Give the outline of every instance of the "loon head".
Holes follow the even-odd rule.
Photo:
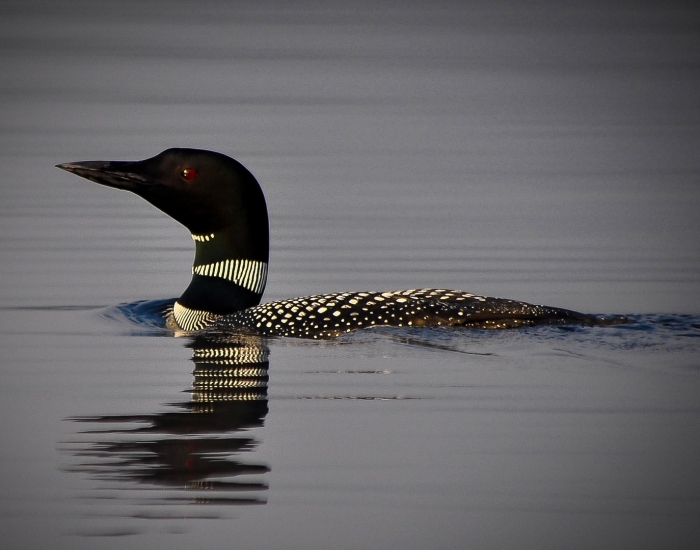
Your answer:
[[[196,248],[192,282],[178,302],[190,309],[220,314],[239,310],[259,303],[265,285],[269,252],[269,224],[265,198],[258,182],[246,168],[234,159],[222,154],[204,150],[176,148],[166,150],[154,157],[139,161],[84,161],[61,164],[57,167],[97,183],[135,193],[186,227],[195,241]]]
[[[60,164],[58,167],[99,184],[130,191],[140,196],[189,229],[194,236],[225,233],[238,253],[245,257],[267,261],[269,235],[266,203],[260,186],[252,174],[237,161],[223,154],[205,150],[174,148],[142,161],[89,161]]]

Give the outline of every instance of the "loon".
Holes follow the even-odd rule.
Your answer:
[[[143,161],[86,161],[61,164],[57,167],[99,184],[135,193],[186,227],[190,232],[195,245],[195,254],[190,285],[165,313],[167,328],[195,333],[209,327],[247,332],[259,335],[325,339],[359,329],[376,326],[452,326],[490,328],[505,328],[543,324],[609,324],[616,319],[588,315],[569,310],[505,299],[478,296],[461,291],[429,288],[380,292],[348,292],[308,296],[260,304],[267,278],[269,254],[269,223],[265,197],[257,180],[242,164],[230,157],[213,151],[174,147]]]

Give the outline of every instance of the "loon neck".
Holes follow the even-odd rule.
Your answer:
[[[195,255],[192,271],[192,279],[189,285],[178,301],[180,305],[191,310],[221,314],[231,313],[259,304],[266,284],[268,261],[268,250],[242,251],[235,246],[235,242],[226,231],[203,234],[192,234],[195,245]]]

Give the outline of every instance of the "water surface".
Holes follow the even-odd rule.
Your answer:
[[[349,548],[698,547],[699,530],[700,254],[698,11],[686,8],[540,4],[359,4],[355,7],[308,2],[293,8],[270,2],[241,7],[227,3],[168,4],[9,3],[1,8],[0,106],[3,177],[0,186],[0,383],[3,548],[222,547]],[[603,314],[628,314],[636,323],[616,327],[540,328],[500,332],[453,330],[375,330],[323,343],[284,339],[180,338],[114,317],[115,304],[174,297],[187,286],[194,247],[186,230],[133,195],[99,187],[52,168],[57,163],[77,160],[146,158],[172,145],[209,148],[237,157],[258,177],[269,201],[272,241],[267,300],[333,291],[444,287]]]

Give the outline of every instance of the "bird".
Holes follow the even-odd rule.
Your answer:
[[[135,193],[189,229],[195,248],[191,281],[181,296],[163,311],[165,326],[172,330],[196,333],[211,329],[248,333],[261,336],[329,339],[356,330],[382,326],[407,327],[457,327],[494,329],[538,325],[590,325],[623,323],[625,318],[588,315],[570,310],[507,299],[481,296],[457,290],[430,288],[383,291],[351,292],[311,295],[260,304],[267,281],[270,237],[267,205],[261,186],[251,172],[235,159],[218,152],[188,148],[170,148],[153,157],[138,161],[83,161],[58,164],[58,168],[102,185]]]

